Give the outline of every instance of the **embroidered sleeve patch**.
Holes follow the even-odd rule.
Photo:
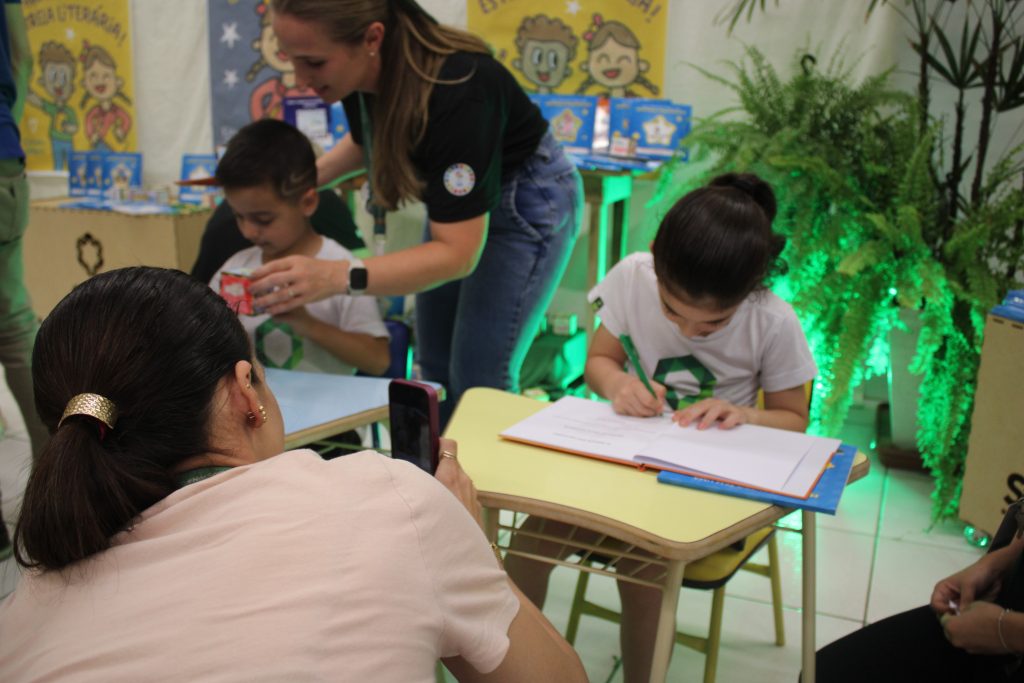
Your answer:
[[[475,174],[472,168],[468,165],[464,163],[457,163],[448,167],[444,173],[443,182],[445,189],[454,196],[461,197],[466,195],[471,192],[475,185]]]

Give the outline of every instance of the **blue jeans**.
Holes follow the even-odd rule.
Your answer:
[[[578,172],[550,133],[544,135],[535,152],[514,174],[503,182],[500,204],[490,214],[486,244],[476,269],[468,277],[416,295],[416,355],[424,378],[445,385],[448,399],[441,405],[441,421],[444,426],[462,394],[470,387],[483,386],[518,391],[520,368],[542,318],[565,269],[582,220],[582,182]]]

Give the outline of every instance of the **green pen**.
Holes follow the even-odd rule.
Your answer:
[[[629,361],[633,365],[638,377],[653,397],[657,399],[657,394],[647,378],[639,359],[637,351],[631,337],[627,334],[622,334],[619,338]]]

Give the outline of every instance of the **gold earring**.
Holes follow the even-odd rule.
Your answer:
[[[252,426],[256,426],[256,414],[252,411],[248,411],[246,415],[247,422]]]
[[[261,425],[267,423],[268,419],[267,413],[265,408],[261,403],[258,407],[262,420]]]

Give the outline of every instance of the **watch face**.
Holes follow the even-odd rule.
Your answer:
[[[350,268],[349,275],[349,289],[353,291],[361,291],[366,289],[368,280],[367,273],[367,269],[363,267]]]

